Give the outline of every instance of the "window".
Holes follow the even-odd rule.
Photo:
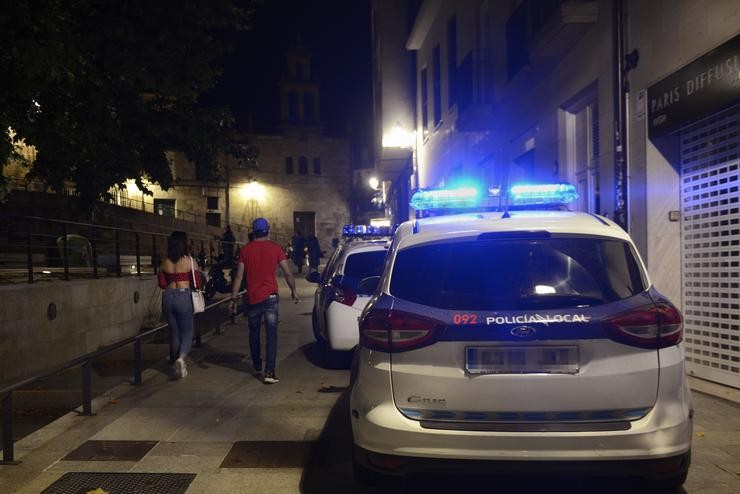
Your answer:
[[[294,172],[293,158],[291,157],[286,157],[285,160],[285,164],[286,174],[293,174]]]
[[[313,158],[313,170],[314,174],[319,175],[321,174],[321,165],[320,158]]]
[[[439,124],[441,120],[441,63],[440,46],[436,44],[433,50],[433,110],[434,124],[435,126]]]
[[[288,114],[289,120],[294,122],[299,120],[298,96],[296,92],[290,91],[288,94]]]
[[[296,79],[299,81],[303,81],[304,77],[304,75],[303,64],[299,63],[297,64],[296,65]]]
[[[447,26],[448,74],[448,108],[451,108],[457,101],[457,41],[456,16],[453,16],[448,22]]]
[[[425,129],[429,127],[428,110],[428,83],[427,70],[425,67],[421,72],[421,89],[420,93],[422,114],[422,127]]]
[[[206,224],[209,226],[221,227],[221,214],[219,213],[213,213],[210,212],[206,213]]]
[[[309,92],[305,92],[303,96],[304,96],[304,120],[309,123],[315,121],[314,102],[314,97],[313,93]]]
[[[565,134],[564,151],[560,158],[567,164],[567,180],[576,185],[579,196],[576,206],[576,210],[600,214],[601,210],[599,159],[600,152],[599,133],[599,117],[598,104],[593,93],[596,88],[589,88],[585,95],[577,100],[575,104],[569,105],[563,110],[563,126],[560,131]]]
[[[299,159],[299,174],[304,175],[308,174],[308,161],[306,157],[302,155]]]
[[[218,210],[219,208],[219,200],[218,196],[208,196],[207,199],[207,209],[212,210]]]
[[[337,281],[343,285],[347,286],[355,290],[359,289],[359,284],[364,278],[381,275],[384,265],[386,254],[385,250],[362,252],[349,255],[345,261],[342,279]]]
[[[171,217],[175,217],[175,199],[154,199],[154,208],[155,214],[162,216]]]
[[[429,244],[401,250],[395,259],[390,287],[390,294],[415,303],[451,310],[542,310],[601,305],[630,297],[645,290],[646,286],[631,247],[621,240],[594,238],[534,236],[521,238],[505,238],[502,234],[494,233],[487,239]],[[471,259],[487,259],[474,270],[467,268]],[[420,266],[434,266],[436,269],[419,269]]]

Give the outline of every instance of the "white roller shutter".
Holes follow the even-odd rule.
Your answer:
[[[740,104],[703,120],[681,131],[681,184],[682,232],[682,283],[685,323],[686,360],[689,372],[699,377],[740,388],[740,157]]]

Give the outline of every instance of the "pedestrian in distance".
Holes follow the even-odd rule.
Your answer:
[[[261,343],[260,339],[261,325],[263,318],[265,323],[265,362],[263,383],[272,384],[279,382],[276,373],[277,333],[279,309],[278,285],[275,275],[276,267],[280,266],[291,293],[291,298],[298,303],[294,277],[282,247],[269,239],[269,222],[263,218],[258,218],[253,221],[254,240],[242,247],[232,290],[232,299],[230,305],[230,312],[235,312],[235,301],[242,278],[246,275],[246,303],[244,312],[248,319],[250,352],[254,370],[258,373],[262,372]]]
[[[170,361],[175,365],[175,373],[178,378],[185,378],[188,374],[186,359],[192,346],[194,319],[194,311],[191,290],[195,288],[200,288],[204,286],[203,277],[198,264],[188,253],[188,245],[187,234],[182,231],[175,231],[169,236],[167,250],[167,257],[161,261],[158,277],[159,286],[164,290],[162,297],[162,310],[170,331]]]
[[[228,265],[232,265],[234,260],[234,255],[235,237],[231,228],[228,224],[221,238],[225,260]]]
[[[309,272],[318,271],[318,268],[321,255],[321,250],[319,242],[317,238],[314,234],[309,234],[306,242],[307,246],[308,253],[309,267]]]
[[[305,253],[305,239],[300,231],[296,231],[292,239],[293,255],[293,261],[297,268],[298,274],[302,273],[303,266]]]

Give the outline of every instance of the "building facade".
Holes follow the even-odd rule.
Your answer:
[[[381,41],[390,37],[376,26],[374,47],[378,65],[376,89],[413,95],[414,139],[409,187],[452,186],[469,180],[506,186],[519,182],[569,181],[577,187],[580,196],[574,208],[610,217],[630,232],[648,266],[655,286],[680,306],[685,314],[687,361],[694,375],[740,387],[740,278],[738,193],[738,104],[740,100],[740,54],[738,48],[740,13],[736,2],[717,0],[639,2],[635,0],[538,1],[428,0],[403,4],[415,13],[403,45],[414,65],[412,89],[386,75],[383,58],[389,51]],[[380,118],[384,135],[388,132],[385,108],[381,107]],[[382,12],[386,4],[378,1],[373,7]]]
[[[238,243],[245,241],[249,226],[256,217],[265,217],[270,221],[274,239],[285,244],[298,230],[305,236],[315,233],[324,251],[331,249],[331,239],[341,235],[342,226],[350,222],[350,201],[352,178],[351,139],[342,136],[326,135],[321,122],[319,83],[313,72],[310,53],[300,47],[287,54],[285,67],[280,85],[280,129],[273,133],[246,133],[243,140],[256,151],[255,163],[241,163],[229,157],[222,157],[222,180],[214,184],[195,180],[195,168],[180,154],[172,154],[172,169],[177,179],[175,188],[167,192],[153,186],[154,211],[158,214],[171,215],[180,210],[190,211],[215,226],[230,224],[246,226],[236,229]],[[128,199],[142,194],[134,186],[125,191]]]

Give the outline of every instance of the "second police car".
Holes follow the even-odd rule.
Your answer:
[[[321,344],[326,365],[333,368],[342,362],[342,356],[355,348],[359,340],[358,319],[372,293],[363,292],[360,288],[360,282],[365,278],[379,275],[382,270],[390,236],[390,228],[365,225],[345,225],[343,229],[343,242],[338,245],[330,257],[322,274],[315,272],[308,275],[306,280],[318,284],[314,297],[314,307],[312,313],[312,325],[315,338]]]
[[[559,472],[607,473],[640,477],[655,486],[672,488],[683,484],[690,462],[693,405],[685,374],[681,315],[674,305],[654,288],[629,234],[608,218],[551,205],[578,197],[570,184],[511,187],[507,207],[485,213],[480,203],[495,200],[474,188],[417,192],[411,204],[422,209],[453,210],[471,206],[475,212],[426,218],[406,222],[397,228],[376,292],[362,314],[350,405],[354,444],[354,471],[359,481],[370,483],[410,473],[478,468],[490,472],[557,466]]]

